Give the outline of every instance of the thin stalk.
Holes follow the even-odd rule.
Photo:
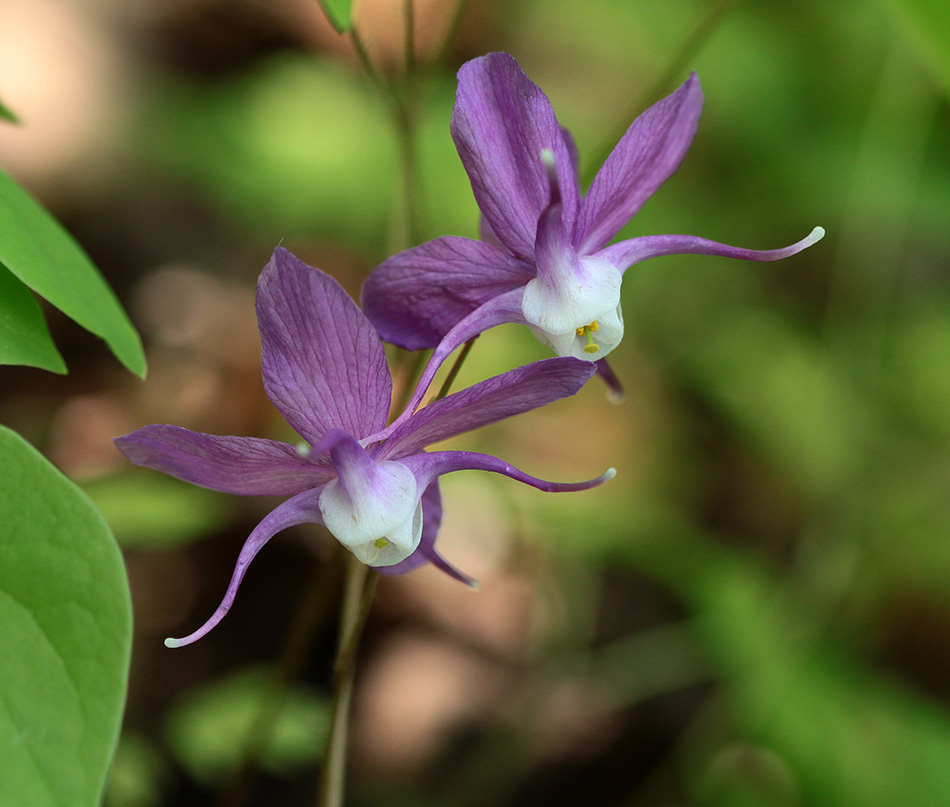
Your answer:
[[[466,9],[468,4],[467,0],[459,0],[456,5],[450,22],[446,29],[445,36],[443,40],[442,45],[433,63],[436,64],[441,64],[446,62],[452,46],[457,36]]]
[[[399,149],[402,189],[402,233],[394,238],[395,252],[404,249],[421,242],[417,197],[418,191],[417,182],[415,89],[412,77],[407,77],[407,85],[394,110],[394,121]]]
[[[383,79],[376,70],[371,60],[363,42],[355,26],[350,29],[350,35],[359,59],[364,69],[371,80],[381,88],[391,92],[392,90],[388,82]]]
[[[322,767],[317,803],[317,807],[343,807],[345,789],[348,734],[358,646],[370,609],[378,578],[377,573],[370,574],[370,569],[354,557],[350,557],[340,622],[340,634],[334,670],[330,730]]]
[[[298,679],[312,650],[318,630],[329,607],[330,599],[339,586],[334,585],[343,549],[337,549],[333,557],[324,562],[317,561],[283,641],[279,658],[266,691],[259,702],[244,744],[243,760],[224,788],[220,790],[215,801],[216,807],[240,807],[247,802],[258,773],[260,760],[270,744],[288,688]]]
[[[439,400],[447,396],[461,368],[478,336],[477,335],[465,343],[458,357],[449,372],[438,393],[433,400]]]
[[[631,121],[649,104],[666,94],[677,79],[687,67],[724,18],[726,14],[737,0],[718,0],[708,11],[671,60],[667,68],[650,87],[648,91],[637,97],[628,112],[620,119],[621,123],[611,137],[605,139],[595,159],[589,163],[584,173],[583,184],[588,186],[599,169],[629,126]]]
[[[398,355],[406,368],[405,372],[401,374],[399,393],[391,408],[391,417],[395,417],[403,412],[414,390],[414,386],[428,358],[431,354],[431,350],[420,350],[411,352],[399,350]]]
[[[404,0],[403,6],[404,14],[404,55],[406,76],[411,77],[416,73],[414,8],[413,0]]]

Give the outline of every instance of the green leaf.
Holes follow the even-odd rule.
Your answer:
[[[346,32],[351,28],[352,24],[351,12],[352,0],[318,0],[319,3],[327,17],[337,32],[342,33]]]
[[[1,102],[0,103],[0,119],[5,120],[10,123],[19,124],[19,119],[12,111]]]
[[[81,491],[17,434],[0,426],[0,648],[0,760],[0,804],[39,807],[96,807],[100,802],[103,786],[119,733],[130,657],[131,623],[130,595],[122,559],[106,523]]]
[[[66,366],[51,338],[36,300],[28,288],[0,264],[0,364],[27,365],[59,373],[66,373]]]
[[[928,64],[944,88],[945,93],[950,94],[950,5],[944,0],[891,0],[891,5],[903,22],[917,50]]]
[[[145,372],[145,359],[139,337],[115,296],[96,268],[74,240],[36,200],[5,173],[0,170],[0,262],[22,282],[83,327],[104,339],[118,359],[129,369],[141,377]]]

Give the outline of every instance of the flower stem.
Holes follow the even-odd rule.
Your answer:
[[[334,667],[330,730],[322,767],[317,803],[318,807],[342,807],[344,800],[348,733],[358,645],[365,625],[375,591],[378,576],[354,557],[350,556],[341,613],[339,642]]]
[[[477,335],[465,343],[459,355],[449,372],[438,393],[433,400],[439,400],[447,396],[461,368],[478,336]]]
[[[214,803],[216,807],[240,807],[247,802],[258,773],[260,760],[269,746],[289,688],[299,677],[312,650],[317,633],[322,626],[329,610],[331,598],[337,593],[339,586],[334,584],[342,561],[343,547],[338,547],[333,558],[326,562],[317,561],[285,636],[279,658],[268,686],[257,706],[253,720],[245,738],[242,761],[224,787],[220,790]]]

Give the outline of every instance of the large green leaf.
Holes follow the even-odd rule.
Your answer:
[[[105,522],[83,493],[18,435],[0,426],[0,648],[0,805],[39,807],[97,807],[119,731],[130,657],[131,604],[122,558]]]
[[[0,364],[27,365],[60,373],[66,373],[66,367],[50,336],[38,304],[29,289],[0,264]]]
[[[72,238],[31,195],[0,170],[0,262],[22,282],[89,331],[103,338],[116,356],[126,367],[140,376],[145,374],[145,360],[139,336],[110,288],[90,260]]]
[[[327,17],[335,29],[340,33],[345,33],[351,28],[352,24],[351,10],[352,0],[318,0],[319,3]]]

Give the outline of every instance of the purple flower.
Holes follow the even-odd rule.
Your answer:
[[[229,610],[249,563],[275,533],[301,523],[322,524],[361,561],[389,574],[400,574],[429,562],[470,585],[473,581],[447,563],[433,546],[442,519],[437,477],[454,471],[472,469],[496,472],[549,492],[587,490],[614,476],[612,469],[594,480],[564,485],[534,478],[493,456],[465,451],[423,451],[431,444],[576,393],[593,374],[592,365],[571,358],[540,361],[487,380],[415,411],[416,403],[386,428],[393,384],[377,332],[335,280],[279,247],[259,278],[256,306],[261,336],[264,385],[270,400],[306,443],[296,445],[264,439],[204,434],[169,425],[149,425],[116,440],[118,447],[134,464],[159,470],[197,485],[235,494],[293,496],[268,514],[245,541],[222,604],[202,627],[185,638],[165,640],[172,648],[193,642],[213,628]],[[416,402],[426,389],[416,389]]]
[[[655,104],[634,121],[601,168],[584,198],[577,180],[577,154],[571,137],[558,123],[548,98],[527,78],[511,55],[495,53],[468,61],[458,72],[458,94],[450,129],[483,217],[481,242],[448,235],[398,254],[383,262],[368,278],[362,293],[364,311],[384,339],[411,350],[438,346],[434,362],[474,335],[503,322],[522,322],[558,354],[597,362],[600,373],[610,378],[604,358],[621,340],[624,329],[619,297],[622,274],[634,264],[661,255],[696,253],[769,262],[795,254],[819,240],[825,232],[817,227],[806,239],[780,250],[762,251],[740,249],[693,236],[669,235],[639,237],[607,245],[680,164],[695,134],[702,105],[702,93],[695,73],[675,93]]]

